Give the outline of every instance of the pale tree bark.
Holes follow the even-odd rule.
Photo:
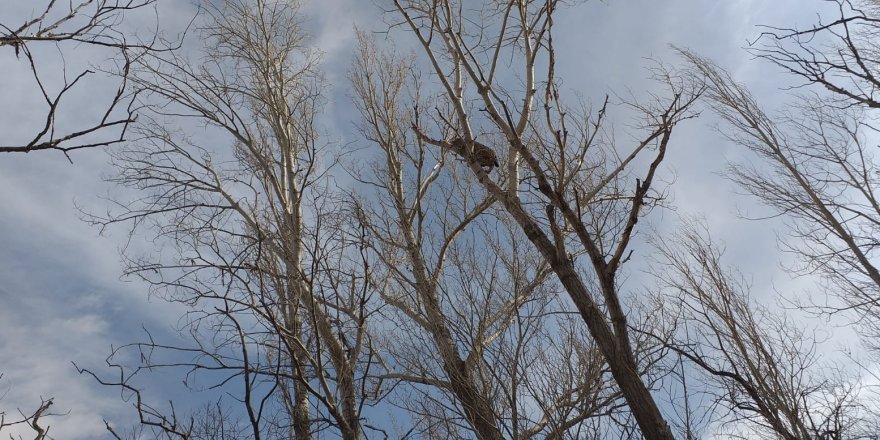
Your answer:
[[[477,5],[448,1],[400,1],[393,1],[392,14],[413,37],[425,58],[433,78],[440,82],[442,108],[449,112],[438,115],[439,124],[416,127],[421,141],[440,149],[454,149],[448,140],[461,137],[470,143],[483,132],[500,133],[504,140],[494,145],[504,157],[501,176],[493,179],[475,162],[468,166],[488,194],[503,207],[553,271],[575,305],[608,366],[644,436],[649,439],[670,439],[674,437],[640,373],[617,278],[621,266],[630,256],[628,247],[639,219],[652,205],[651,185],[667,150],[674,126],[691,114],[687,111],[701,92],[700,86],[681,81],[660,70],[657,76],[668,85],[670,97],[647,105],[632,105],[644,116],[640,140],[625,154],[602,134],[607,105],[592,118],[573,119],[556,84],[552,23],[558,7],[557,1],[524,1],[487,2]],[[653,155],[640,180],[633,178],[638,157]],[[547,60],[542,73],[538,72],[540,56]],[[624,190],[629,179],[635,183],[633,191]],[[583,129],[575,133],[569,128],[579,124]],[[515,72],[518,78],[512,80],[507,72]]]
[[[61,151],[70,160],[69,152],[80,149],[115,145],[124,141],[127,129],[136,117],[135,99],[127,85],[132,58],[144,53],[157,53],[177,48],[177,43],[163,41],[156,35],[138,37],[128,27],[126,16],[147,13],[156,4],[156,0],[81,0],[69,2],[46,0],[35,6],[34,15],[18,18],[8,16],[0,18],[0,49],[11,50],[16,59],[28,65],[36,91],[45,107],[42,125],[25,139],[5,139],[0,142],[0,153],[26,153],[43,150]],[[105,49],[115,59],[113,63],[96,63],[116,80],[116,84],[109,87],[107,100],[94,116],[95,122],[69,128],[67,119],[77,113],[81,117],[83,108],[92,103],[68,102],[78,89],[93,87],[97,81],[89,82],[96,72],[90,68],[68,75],[64,56],[74,57],[76,47],[83,46]],[[53,46],[61,53],[61,67],[48,62],[45,51],[36,50]],[[52,75],[45,72],[50,65],[53,70],[65,69],[60,85],[51,79]]]
[[[383,298],[394,312],[385,312],[396,325],[394,342],[388,345],[389,379],[403,381],[419,396],[404,403],[422,422],[416,431],[428,438],[471,437],[482,439],[565,438],[585,434],[601,422],[609,433],[623,404],[619,391],[615,390],[602,355],[572,321],[555,317],[564,307],[554,298],[559,286],[550,279],[550,265],[526,244],[517,226],[505,218],[455,155],[462,151],[435,151],[411,131],[412,126],[422,126],[420,108],[430,108],[434,102],[420,95],[421,87],[411,58],[402,59],[380,51],[373,40],[361,34],[359,54],[350,73],[362,118],[361,131],[382,153],[369,167],[355,169],[354,177],[377,191],[360,193],[359,210],[373,237],[373,246],[387,273],[390,284]]]
[[[138,59],[132,80],[143,96],[142,118],[136,128],[139,138],[113,154],[120,175],[112,181],[141,191],[139,198],[120,204],[118,211],[91,219],[102,226],[128,222],[136,233],[151,233],[173,252],[129,260],[129,272],[147,280],[163,298],[189,306],[185,323],[195,347],[163,345],[151,340],[116,351],[107,362],[121,371],[119,381],[96,376],[102,383],[118,386],[138,396],[137,408],[144,424],[181,438],[192,438],[195,425],[172,413],[170,417],[140,401],[140,391],[131,383],[138,370],[130,372],[115,360],[126,348],[144,351],[142,368],[185,367],[195,373],[203,370],[227,372],[217,386],[238,382],[236,411],[245,415],[246,438],[312,438],[327,429],[342,438],[352,440],[364,437],[361,413],[365,404],[377,398],[379,391],[369,380],[375,361],[368,329],[373,287],[382,283],[371,279],[364,231],[344,213],[327,176],[334,164],[333,145],[323,142],[316,120],[320,111],[323,83],[316,65],[319,55],[309,48],[299,25],[298,6],[294,1],[232,1],[208,8],[205,23],[197,28],[205,46],[200,61],[191,61],[175,53],[148,54]],[[197,357],[195,363],[164,361],[182,353]],[[198,121],[206,130],[184,122]]]

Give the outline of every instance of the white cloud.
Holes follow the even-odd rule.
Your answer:
[[[141,323],[154,327],[167,327],[170,307],[164,304],[146,302],[146,287],[139,283],[125,283],[118,280],[121,270],[117,254],[117,242],[97,237],[94,229],[78,220],[71,201],[74,194],[95,192],[99,186],[93,165],[81,155],[75,155],[76,167],[48,154],[43,157],[30,156],[26,164],[23,157],[8,158],[0,163],[0,206],[12,208],[0,210],[0,279],[2,283],[0,290],[0,370],[10,391],[0,403],[0,408],[12,413],[16,408],[31,409],[39,403],[39,397],[55,397],[54,412],[71,412],[67,416],[49,420],[57,438],[93,438],[102,428],[101,417],[119,417],[121,406],[116,391],[102,388],[86,377],[77,374],[71,362],[92,367],[101,366],[112,344],[119,345],[132,340]]]
[[[117,249],[127,238],[122,234],[99,239],[95,229],[78,220],[72,199],[98,210],[105,208],[96,196],[108,190],[98,176],[108,172],[105,155],[97,150],[73,154],[74,166],[61,155],[53,152],[0,156],[0,372],[5,373],[0,389],[10,388],[0,407],[10,413],[15,407],[31,408],[43,397],[56,396],[56,411],[71,411],[69,415],[51,421],[56,438],[93,438],[104,431],[100,419],[129,413],[116,394],[75,373],[70,360],[99,366],[111,345],[132,341],[141,323],[165,328],[176,320],[176,308],[160,302],[147,302],[144,284],[119,282],[120,266]],[[759,33],[758,24],[810,23],[817,2],[777,1],[702,2],[641,0],[596,3],[568,10],[556,22],[559,53],[574,54],[560,60],[560,75],[566,78],[565,87],[595,98],[625,86],[637,93],[652,86],[646,83],[645,58],[669,56],[668,43],[689,47],[733,70],[739,79],[757,84],[767,102],[774,102],[768,66],[752,62],[741,48]],[[731,211],[739,201],[718,175],[727,159],[739,157],[738,149],[725,143],[702,121],[691,121],[676,134],[676,143],[667,162],[676,169],[675,199],[682,212],[705,213],[719,238],[728,242],[733,264],[740,264],[745,273],[759,272],[763,285],[772,285],[776,261],[774,233],[766,224],[736,220]],[[333,132],[360,141],[351,133],[354,114],[344,90],[356,25],[371,31],[384,28],[376,4],[358,0],[307,1],[308,24],[316,45],[326,54],[324,65],[333,88],[329,108]],[[4,140],[26,138],[43,108],[34,95],[27,70],[8,47],[0,47],[0,63],[4,70],[0,93],[15,105],[0,105],[0,130]],[[161,2],[160,21],[175,33],[185,27],[193,13],[191,2]],[[85,98],[73,107],[76,116],[100,111],[99,103]],[[67,61],[84,64],[88,50],[79,50]],[[18,2],[16,12],[28,11],[28,2]],[[9,16],[9,9],[0,9],[0,17]],[[798,285],[785,280],[785,289]],[[150,247],[145,240],[136,246]]]

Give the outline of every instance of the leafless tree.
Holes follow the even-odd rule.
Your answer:
[[[806,310],[848,315],[859,326],[865,344],[876,353],[877,347],[873,341],[880,332],[880,274],[875,264],[880,214],[876,197],[878,168],[870,140],[876,130],[873,111],[878,107],[875,96],[878,11],[876,2],[829,1],[837,8],[838,17],[805,30],[773,28],[763,34],[752,50],[757,56],[785,69],[799,79],[798,96],[780,112],[768,114],[752,94],[716,64],[689,51],[681,51],[696,73],[706,81],[712,107],[726,123],[725,134],[733,141],[752,150],[760,160],[753,163],[731,163],[727,175],[786,221],[789,231],[782,248],[796,255],[802,264],[791,268],[797,274],[822,276],[822,294],[809,301],[798,301]],[[833,372],[821,374],[809,366],[818,362],[810,350],[813,345],[797,346],[797,332],[783,322],[771,327],[775,336],[763,336],[778,347],[773,354],[788,353],[783,363],[760,377],[787,377],[788,391],[774,393],[755,386],[750,405],[740,406],[763,414],[766,409],[789,415],[786,421],[762,414],[764,424],[786,438],[874,438],[878,420],[856,377],[871,373],[862,367],[850,381]],[[789,395],[758,406],[758,397]],[[805,360],[809,363],[801,371],[787,369]],[[743,376],[728,375],[732,382]],[[776,407],[780,403],[789,408],[783,411]],[[750,396],[742,389],[739,397]],[[799,358],[791,355],[800,350]],[[783,351],[782,345],[793,346]]]
[[[51,406],[55,403],[53,398],[41,398],[40,403],[35,410],[26,411],[21,409],[16,409],[14,414],[9,414],[0,408],[0,434],[5,434],[4,431],[17,426],[26,426],[34,435],[34,440],[44,440],[49,439],[48,435],[50,427],[45,424],[45,418],[59,415],[50,411]],[[2,401],[7,391],[0,393],[0,401]],[[3,380],[3,373],[0,373],[0,380]],[[14,438],[11,433],[9,438]]]
[[[753,163],[736,163],[729,166],[727,175],[786,221],[789,234],[783,242],[783,249],[797,255],[802,264],[792,268],[795,273],[803,275],[819,274],[824,282],[822,293],[810,301],[798,302],[808,310],[850,316],[860,329],[866,345],[876,352],[877,346],[873,341],[880,332],[878,301],[880,297],[880,274],[875,264],[880,214],[876,197],[878,167],[871,145],[876,128],[874,110],[879,107],[876,97],[878,14],[878,4],[873,1],[834,0],[826,3],[834,6],[837,14],[829,21],[822,20],[807,29],[768,28],[751,49],[755,55],[780,67],[798,79],[795,90],[801,92],[780,112],[768,114],[752,94],[716,64],[689,51],[682,51],[697,75],[705,79],[712,107],[726,123],[725,134],[735,142],[753,151],[760,160]],[[876,430],[876,416],[862,407],[863,417],[857,421],[842,418],[827,422],[829,432],[841,433],[820,438],[870,438]],[[863,404],[854,398],[853,392],[857,387],[837,383],[834,389],[816,387],[816,391],[831,396],[827,402],[839,402],[841,407],[826,406],[825,415],[858,413],[851,407]],[[804,416],[805,426],[810,427],[816,418]],[[871,373],[863,369],[859,374]]]
[[[685,438],[697,438],[699,410],[688,407],[691,392],[707,395],[732,434],[798,439],[870,438],[878,425],[855,380],[817,358],[817,341],[788,319],[754,304],[741,277],[721,264],[721,251],[697,229],[658,242],[656,303],[633,295],[622,279],[642,217],[665,201],[657,178],[677,124],[696,115],[693,104],[705,93],[733,130],[731,137],[770,161],[772,173],[738,164],[729,170],[733,180],[790,218],[795,238],[787,247],[804,257],[804,271],[820,270],[837,287],[844,304],[828,304],[830,310],[854,309],[868,330],[880,333],[876,303],[880,277],[872,264],[880,213],[873,189],[878,172],[866,147],[874,99],[872,11],[838,0],[841,19],[804,31],[775,29],[765,35],[775,43],[754,52],[837,94],[834,102],[805,101],[782,119],[768,118],[745,89],[707,60],[683,50],[696,74],[681,76],[659,65],[653,72],[663,92],[577,109],[560,89],[552,31],[558,0],[389,0],[390,31],[409,34],[422,56],[394,57],[363,35],[350,77],[371,161],[357,156],[349,170],[359,187],[337,191],[332,177],[339,150],[322,136],[318,121],[325,84],[298,21],[298,1],[232,0],[207,5],[198,33],[205,46],[195,57],[127,40],[114,28],[126,11],[144,8],[155,1],[82,0],[54,19],[61,6],[50,0],[45,12],[0,36],[0,43],[26,59],[49,109],[45,127],[30,141],[0,151],[69,150],[123,142],[126,131],[138,136],[113,152],[119,175],[112,181],[138,191],[136,200],[120,200],[113,211],[90,218],[102,227],[129,224],[132,237],[150,233],[160,250],[148,255],[127,254],[128,272],[152,284],[154,293],[181,306],[183,344],[153,339],[116,348],[106,362],[114,374],[79,369],[100,383],[119,388],[140,419],[130,434],[106,423],[113,438],[235,438],[389,438],[392,428],[369,421],[364,407],[377,404],[405,410],[405,438],[551,439],[629,437],[672,440],[671,413],[683,414],[679,428]],[[60,134],[55,129],[61,99],[90,72],[81,73],[53,95],[42,81],[33,47],[45,41],[88,44],[121,51],[120,86],[103,118],[92,127]],[[231,394],[196,410],[150,402],[137,380],[156,368],[181,370],[190,389]],[[668,378],[680,380],[685,406],[662,412],[654,391]],[[839,40],[838,58],[822,57],[809,38],[828,34]],[[40,440],[48,434],[39,423],[50,401],[10,423],[31,425]],[[608,120],[637,114],[624,135]],[[116,127],[120,136],[98,138]],[[0,413],[0,429],[10,424]]]
[[[364,246],[365,232],[341,206],[327,176],[334,161],[333,144],[323,142],[316,121],[322,102],[323,81],[316,65],[318,54],[309,49],[300,27],[297,2],[231,0],[207,9],[205,23],[197,29],[205,45],[199,61],[191,61],[176,52],[146,53],[135,61],[131,81],[143,98],[143,117],[137,123],[138,139],[113,152],[120,174],[112,181],[141,191],[140,198],[120,204],[118,210],[92,219],[99,224],[129,223],[134,233],[149,232],[170,251],[129,260],[129,271],[152,284],[156,293],[187,308],[183,327],[194,345],[163,344],[152,339],[116,350],[108,361],[120,374],[115,378],[94,374],[100,382],[121,387],[137,408],[142,423],[176,438],[197,438],[199,422],[152,406],[141,398],[135,376],[150,368],[173,367],[186,369],[188,382],[213,381],[208,390],[236,386],[237,406],[228,413],[242,415],[246,432],[237,438],[310,438],[324,435],[360,440],[364,434],[363,408],[379,396],[381,384],[369,381],[376,366],[368,324],[374,290],[383,281],[371,279],[371,261]],[[133,348],[143,362],[135,370],[125,368],[119,355]],[[203,127],[188,126],[187,121],[198,121]],[[208,418],[221,421],[214,411]]]
[[[801,80],[801,85],[815,85],[826,89],[845,106],[853,104],[875,109],[880,107],[880,101],[877,96],[880,79],[876,75],[880,66],[876,57],[880,46],[876,38],[880,27],[880,4],[875,0],[828,0],[826,4],[833,5],[837,15],[832,15],[830,20],[821,20],[807,29],[800,29],[766,26],[766,30],[752,46],[751,51],[762,59],[774,63]]]
[[[560,438],[582,429],[585,421],[619,405],[619,394],[608,386],[607,370],[595,348],[565,321],[555,338],[547,327],[555,309],[547,264],[525,246],[514,226],[497,220],[487,198],[479,193],[474,182],[453,159],[436,155],[409,130],[415,120],[409,109],[427,105],[418,95],[421,89],[411,59],[400,59],[381,53],[372,40],[361,35],[360,52],[351,72],[358,107],[363,116],[362,133],[382,150],[382,155],[367,171],[354,173],[360,181],[378,189],[375,193],[361,192],[358,204],[374,239],[376,254],[390,273],[391,285],[382,299],[392,307],[385,313],[396,326],[393,339],[386,344],[391,369],[385,378],[403,381],[409,397],[388,404],[403,406],[420,422],[417,432],[428,438],[475,437],[483,439],[528,438],[538,435]],[[441,173],[448,169],[454,174],[452,180]]]
[[[752,150],[764,161],[757,165],[733,164],[728,169],[728,176],[784,218],[789,224],[790,239],[785,241],[785,249],[797,255],[804,264],[794,270],[803,274],[820,273],[829,284],[831,296],[820,298],[813,305],[825,312],[851,311],[867,335],[876,335],[880,329],[880,273],[874,263],[880,236],[880,204],[875,196],[879,169],[871,149],[869,138],[875,129],[867,105],[839,105],[842,101],[817,95],[803,95],[780,116],[769,117],[748,90],[736,82],[724,71],[709,61],[689,52],[683,52],[710,87],[708,97],[715,103],[713,107],[730,126],[728,137]]]
[[[356,169],[355,176],[376,192],[361,192],[359,206],[370,229],[377,256],[388,270],[391,284],[383,299],[392,307],[386,313],[396,325],[394,342],[389,349],[389,378],[402,380],[410,399],[397,403],[416,415],[422,422],[418,432],[428,438],[473,437],[482,439],[583,438],[631,431],[623,399],[614,385],[605,359],[585,331],[565,310],[570,304],[557,298],[559,286],[552,280],[550,266],[527,242],[516,224],[494,205],[462,162],[467,159],[461,150],[437,150],[411,131],[411,126],[421,126],[419,109],[443,104],[441,99],[420,96],[423,87],[412,58],[400,58],[380,50],[373,40],[361,35],[360,51],[350,74],[362,118],[361,133],[383,152],[375,163],[365,169]],[[653,364],[649,345],[638,345],[636,354],[644,367]]]
[[[66,155],[71,151],[86,148],[118,144],[124,140],[127,128],[135,119],[134,99],[127,88],[127,78],[130,72],[131,59],[141,53],[171,50],[174,45],[160,40],[155,34],[145,41],[126,30],[126,16],[140,10],[147,11],[157,0],[81,0],[70,2],[45,0],[33,16],[12,23],[13,17],[4,17],[0,23],[0,48],[5,47],[14,52],[15,57],[27,63],[37,90],[46,107],[42,124],[28,140],[5,139],[0,144],[0,153],[51,150],[61,151]],[[74,47],[85,46],[107,49],[108,54],[116,53],[116,64],[102,67],[118,80],[115,86],[110,86],[108,100],[96,116],[96,121],[79,126],[72,126],[68,120],[74,112],[73,108],[82,109],[86,104],[81,102],[71,103],[69,97],[78,89],[93,87],[95,83],[85,79],[96,74],[92,67],[71,75],[67,74],[66,66],[39,61],[48,55],[47,50],[55,46],[61,55],[61,64],[65,63],[64,56],[71,57]],[[59,85],[51,77],[59,71],[63,71]],[[46,74],[47,69],[54,69],[53,74]]]
[[[742,276],[721,263],[723,251],[709,238],[705,226],[698,221],[685,224],[681,232],[657,241],[658,256],[653,272],[662,287],[661,303],[668,319],[674,320],[677,331],[665,344],[697,368],[708,383],[701,392],[708,395],[731,432],[794,440],[871,438],[863,436],[876,426],[876,421],[863,410],[867,405],[857,379],[852,381],[853,372],[821,359],[818,336],[779,311],[772,311],[755,303]]]
[[[693,114],[688,111],[701,92],[699,84],[690,84],[659,68],[656,75],[668,88],[668,96],[649,103],[628,105],[642,116],[641,123],[633,137],[640,139],[630,149],[616,143],[612,134],[603,124],[608,111],[615,109],[603,104],[596,113],[576,116],[557,86],[552,26],[559,2],[515,0],[496,2],[479,2],[395,0],[388,9],[392,28],[403,27],[419,47],[431,76],[440,83],[439,103],[433,107],[416,109],[416,113],[432,115],[432,120],[416,120],[413,128],[421,141],[441,153],[456,151],[455,139],[464,139],[468,150],[461,154],[488,199],[498,203],[519,227],[561,283],[588,328],[644,437],[650,439],[674,438],[648,387],[634,349],[635,339],[630,334],[633,309],[626,307],[617,275],[631,254],[629,246],[639,220],[662,195],[651,190],[657,173],[676,125]],[[474,160],[470,150],[476,138],[495,149],[502,165],[494,178]]]

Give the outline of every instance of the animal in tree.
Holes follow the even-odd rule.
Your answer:
[[[473,141],[473,151],[471,157],[468,153],[467,142],[464,138],[457,137],[449,142],[449,144],[456,153],[467,159],[472,158],[481,168],[489,168],[488,172],[494,167],[499,167],[499,163],[495,152],[489,147],[477,141]]]

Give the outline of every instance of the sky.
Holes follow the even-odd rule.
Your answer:
[[[54,412],[65,414],[51,420],[52,434],[59,439],[101,438],[104,434],[102,418],[131,422],[132,410],[120,401],[118,391],[100,386],[78,374],[72,364],[99,369],[111,348],[142,337],[144,328],[172,338],[180,310],[151,296],[143,283],[123,277],[119,250],[128,243],[136,249],[150,249],[151,243],[144,237],[129,238],[123,228],[103,234],[83,221],[81,210],[100,212],[106,209],[106,198],[121,191],[101,179],[112,172],[106,152],[97,149],[72,153],[72,164],[59,152],[0,155],[0,374],[0,410],[15,414],[15,408],[34,408],[41,398],[55,397]],[[679,63],[669,45],[688,48],[719,63],[750,88],[771,109],[786,98],[779,86],[787,81],[773,66],[754,60],[743,48],[760,33],[759,25],[804,26],[813,23],[824,2],[810,0],[738,1],[654,0],[608,0],[575,5],[558,17],[555,35],[564,90],[597,100],[607,93],[651,89],[646,69],[654,58],[673,64]],[[705,215],[715,236],[727,244],[729,261],[752,279],[757,291],[805,288],[803,280],[792,280],[779,271],[775,224],[742,220],[735,213],[755,208],[721,177],[726,161],[742,159],[745,153],[719,136],[709,115],[679,128],[665,166],[669,177],[675,176],[672,192],[678,211],[661,213],[651,220],[659,224],[685,214]],[[346,75],[355,48],[355,28],[378,32],[386,30],[380,11],[385,0],[307,0],[304,11],[313,43],[324,52],[323,67],[331,87],[324,116],[328,130],[342,142],[359,143]],[[28,137],[42,109],[25,64],[15,57],[11,47],[0,47],[0,97],[0,134],[3,144]],[[158,14],[134,17],[128,24],[146,33],[155,17],[168,36],[180,31],[196,11],[190,0],[159,0]],[[73,124],[100,111],[100,90],[106,89],[108,79],[98,76],[65,104],[63,121]],[[81,46],[62,48],[69,72],[106,62],[106,53]],[[44,0],[3,0],[0,4],[0,22],[7,24],[32,16]],[[59,77],[61,60],[55,47],[38,53],[46,75]],[[158,377],[150,388],[157,397],[174,386]],[[398,39],[403,35],[391,33],[382,38]]]

